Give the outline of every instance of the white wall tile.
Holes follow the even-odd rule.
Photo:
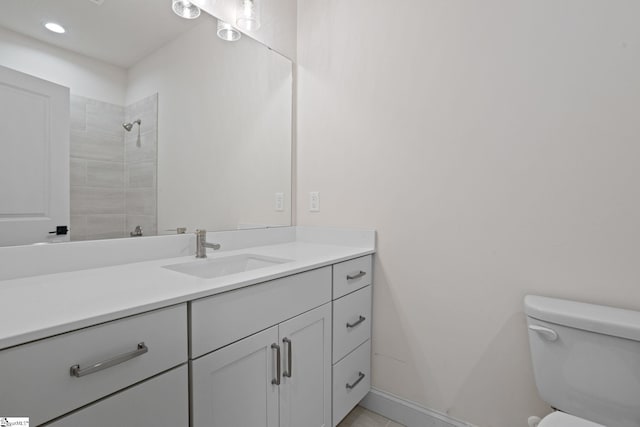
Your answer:
[[[144,162],[146,163],[135,163],[127,165],[127,174],[126,185],[128,189],[141,188],[151,188],[155,189],[156,185],[156,164],[154,163]]]
[[[77,215],[100,214],[120,214],[124,213],[125,206],[124,201],[124,189],[97,188],[79,187],[71,187],[71,215]]]
[[[155,189],[128,189],[126,192],[126,213],[129,215],[140,215],[155,216],[156,212],[156,198]]]
[[[86,186],[87,178],[86,162],[84,159],[80,159],[72,157],[70,160],[70,185],[73,187]]]
[[[86,108],[86,126],[88,131],[96,131],[117,137],[122,139],[125,131],[123,127],[124,119],[124,108],[116,105],[96,101],[87,103]]]
[[[122,214],[116,214],[112,215],[87,215],[87,230],[86,235],[88,239],[122,238],[128,236],[128,234],[125,235],[125,227],[126,215]]]
[[[83,131],[72,130],[70,134],[70,151],[72,157],[87,159],[111,161],[123,161],[124,157],[124,149],[122,139],[123,138],[91,130]]]
[[[91,187],[124,188],[124,164],[121,162],[112,162],[88,160],[86,163],[86,182],[87,186]]]

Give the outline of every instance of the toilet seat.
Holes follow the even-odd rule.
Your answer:
[[[599,424],[558,411],[557,411],[543,418],[537,427],[606,427]]]

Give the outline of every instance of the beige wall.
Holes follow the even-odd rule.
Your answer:
[[[480,426],[510,427],[525,426],[528,415],[544,415],[549,409],[538,399],[532,378],[521,298],[528,292],[640,309],[640,202],[638,188],[640,173],[640,5],[637,1],[563,0],[493,0],[478,2],[455,0],[307,0],[299,2],[298,23],[297,224],[374,227],[378,230],[378,254],[375,268],[373,386]],[[308,191],[320,191],[321,213],[308,212]]]

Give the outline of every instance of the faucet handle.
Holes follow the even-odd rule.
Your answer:
[[[205,237],[207,232],[205,229],[197,229],[196,228],[195,233],[198,237]]]

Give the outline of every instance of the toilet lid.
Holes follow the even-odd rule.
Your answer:
[[[606,427],[599,424],[580,418],[558,411],[557,411],[543,418],[538,427]]]

